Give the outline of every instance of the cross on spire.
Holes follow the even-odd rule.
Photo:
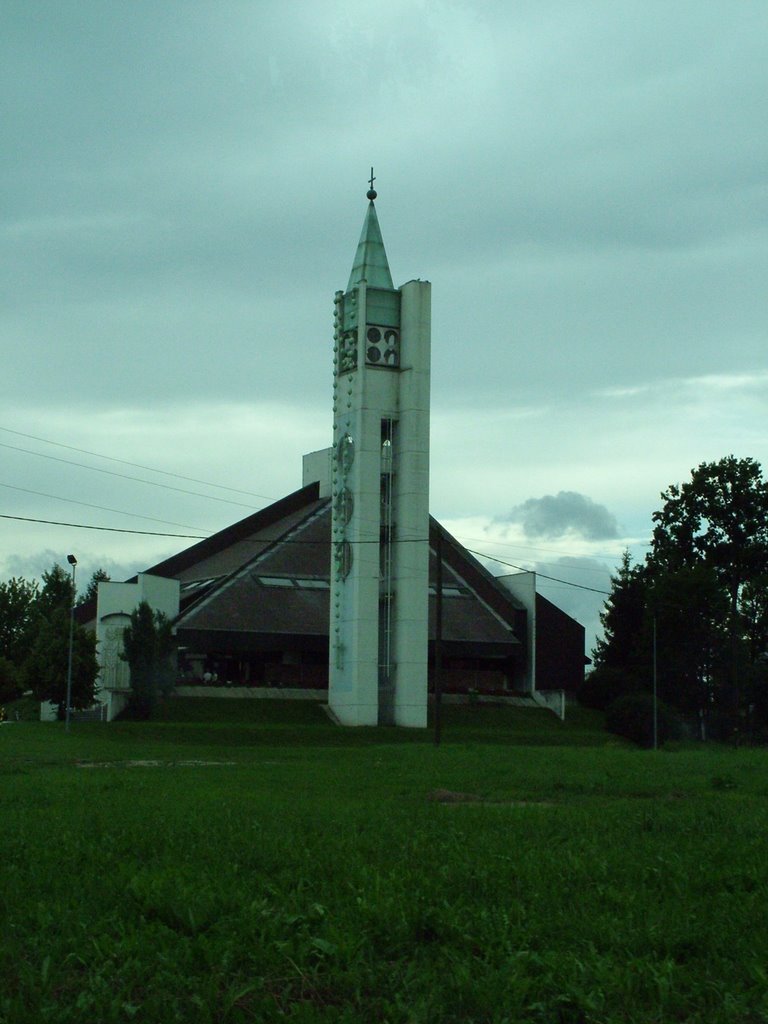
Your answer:
[[[373,173],[373,167],[371,167],[371,174],[369,180],[369,190],[367,193],[367,198],[372,201],[376,199],[377,193],[374,188],[374,181],[376,180]]]

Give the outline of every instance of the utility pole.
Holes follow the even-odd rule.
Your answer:
[[[442,537],[439,525],[437,527],[435,548],[436,566],[435,580],[436,584],[434,657],[434,743],[439,747],[441,740],[442,682],[442,596],[443,585],[442,578]]]
[[[653,619],[653,655],[652,659],[653,669],[653,749],[658,750],[658,713],[657,690],[657,620],[656,613],[654,610]]]
[[[77,560],[74,554],[68,554],[67,560],[71,567],[72,571],[72,586],[71,595],[68,662],[66,697],[65,731],[69,733],[70,725],[73,649],[75,599],[76,594],[75,583],[75,577]]]

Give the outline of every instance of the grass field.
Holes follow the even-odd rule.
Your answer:
[[[576,711],[564,725],[545,711],[449,707],[439,749],[420,731],[337,729],[314,704],[175,700],[152,722],[75,725],[68,736],[60,724],[15,723],[0,727],[0,1021],[7,1022],[426,1022],[536,1022],[551,1024],[768,1021],[768,769],[768,751],[706,747],[649,753],[612,741],[589,714]]]

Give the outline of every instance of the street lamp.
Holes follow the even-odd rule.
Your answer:
[[[73,644],[75,600],[75,578],[77,559],[73,554],[68,554],[67,560],[72,569],[72,589],[70,613],[69,647],[68,658],[67,682],[66,699],[65,731],[69,733],[70,725],[71,689],[72,681]]]

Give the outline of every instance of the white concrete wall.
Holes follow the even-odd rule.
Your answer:
[[[105,581],[98,583],[96,620],[97,652],[100,667],[97,682],[96,701],[108,705],[107,717],[110,721],[125,707],[130,690],[130,674],[128,665],[121,657],[123,650],[123,631],[130,622],[130,614],[144,600],[156,611],[163,612],[170,620],[178,616],[180,588],[179,581],[146,574],[139,574],[135,583],[124,583]]]
[[[429,283],[412,281],[401,288],[401,370],[399,376],[399,413],[396,442],[397,460],[395,479],[395,517],[397,540],[394,549],[393,570],[395,597],[394,609],[395,711],[395,724],[412,727],[427,727],[428,669],[429,519],[430,371],[431,287]]]
[[[145,601],[156,611],[163,613],[170,619],[174,619],[179,614],[180,584],[178,580],[161,577],[148,574],[138,574],[138,584],[140,597],[138,603]]]
[[[333,447],[323,449],[304,454],[302,461],[302,486],[307,487],[310,483],[319,482],[319,497],[324,498],[331,495],[331,478]]]

